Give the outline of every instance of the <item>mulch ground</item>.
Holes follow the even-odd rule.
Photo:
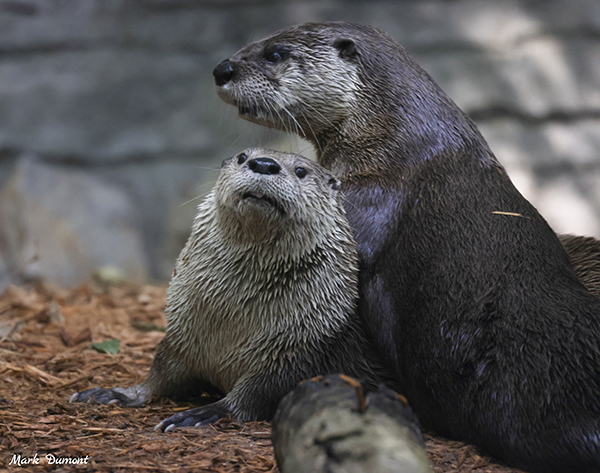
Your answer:
[[[223,473],[238,472],[278,472],[270,440],[271,426],[266,421],[242,424],[229,420],[223,420],[212,426],[176,430],[165,434],[152,430],[155,425],[176,411],[192,407],[160,399],[140,408],[126,408],[67,402],[72,393],[96,386],[109,387],[134,385],[146,377],[157,344],[165,334],[155,329],[164,325],[165,287],[126,285],[97,287],[83,286],[69,291],[46,284],[30,289],[11,287],[0,297],[0,471],[20,471],[13,461],[21,457],[21,466],[30,459],[39,460],[38,466],[26,465],[27,471],[149,471],[202,471]],[[518,471],[493,464],[470,445],[427,436],[427,451],[435,473],[505,473]],[[120,352],[114,356],[91,349],[91,344],[112,339],[120,340]],[[81,464],[63,464],[68,461]]]

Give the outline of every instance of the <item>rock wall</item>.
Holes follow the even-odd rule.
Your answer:
[[[209,190],[223,159],[248,146],[262,145],[310,153],[310,144],[241,121],[214,93],[211,72],[216,64],[249,42],[290,24],[323,20],[346,20],[374,24],[394,36],[476,122],[519,188],[558,231],[600,236],[600,2],[596,0],[423,0],[419,1],[261,0],[0,0],[0,289],[8,283],[47,278],[68,286],[84,282],[95,272],[142,280],[166,280],[187,236],[199,197]]]

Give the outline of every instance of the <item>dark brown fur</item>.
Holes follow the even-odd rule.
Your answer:
[[[539,473],[600,472],[600,299],[587,291],[576,276],[568,256],[557,237],[533,206],[517,191],[474,124],[390,36],[371,27],[344,23],[319,23],[287,28],[264,40],[249,45],[214,69],[220,97],[238,107],[241,116],[257,123],[299,133],[314,143],[321,163],[340,177],[346,198],[346,211],[355,235],[361,263],[359,311],[376,346],[423,423],[439,433],[473,442],[510,464]]]

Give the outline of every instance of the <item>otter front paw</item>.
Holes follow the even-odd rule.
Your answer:
[[[173,415],[155,426],[154,430],[167,432],[177,427],[184,427],[206,425],[217,422],[219,419],[227,417],[230,415],[228,411],[217,403],[214,403],[206,406],[186,410]]]
[[[69,402],[90,402],[94,401],[103,404],[116,404],[125,407],[134,407],[139,406],[146,402],[149,397],[146,392],[135,387],[127,388],[117,388],[112,389],[98,388],[93,388],[74,394],[70,397]]]

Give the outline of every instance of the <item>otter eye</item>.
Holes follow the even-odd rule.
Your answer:
[[[297,177],[301,179],[305,177],[307,174],[308,173],[306,169],[302,167],[298,167],[295,169],[295,173]]]
[[[237,163],[241,165],[247,160],[247,155],[245,153],[241,153],[238,157]]]
[[[274,45],[276,46],[267,47],[263,54],[264,59],[270,63],[275,64],[280,62],[285,59],[288,55],[288,51],[284,49],[278,45]]]
[[[279,62],[282,58],[280,54],[276,51],[272,51],[274,52],[270,52],[266,57],[267,61],[274,63],[275,63]]]

